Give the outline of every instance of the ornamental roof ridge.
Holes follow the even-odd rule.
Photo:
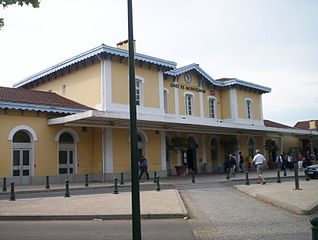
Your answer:
[[[270,88],[253,83],[245,81],[235,78],[232,79],[227,81],[222,82],[223,86],[239,85],[242,86],[257,89],[263,91],[267,93],[271,92],[271,88]]]
[[[207,73],[198,65],[200,64],[193,63],[179,68],[177,69],[171,70],[164,72],[164,74],[172,76],[178,76],[186,72],[188,72],[192,70],[195,70],[206,79],[211,83],[214,85],[218,86],[222,86],[222,83],[216,81]]]
[[[101,44],[101,45],[90,50],[84,52],[66,60],[46,69],[28,77],[14,84],[13,83],[13,87],[18,88],[23,86],[40,78],[48,75],[55,72],[87,59],[98,55],[104,53],[118,56],[128,58],[128,51],[126,50]],[[135,53],[135,60],[143,61],[149,63],[158,65],[164,67],[173,69],[176,67],[177,63],[170,61],[150,56],[138,53]]]

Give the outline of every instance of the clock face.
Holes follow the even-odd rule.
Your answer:
[[[184,77],[186,83],[191,83],[192,79],[191,75],[189,74],[185,74]]]

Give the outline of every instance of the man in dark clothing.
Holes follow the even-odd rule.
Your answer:
[[[141,156],[140,159],[140,171],[139,180],[141,180],[143,174],[145,173],[147,178],[147,180],[149,180],[148,165],[147,159],[143,156]]]

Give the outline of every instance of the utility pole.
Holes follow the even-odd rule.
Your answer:
[[[140,212],[140,194],[138,172],[138,160],[137,158],[138,154],[137,129],[136,106],[136,98],[135,75],[135,69],[134,50],[133,27],[132,4],[132,0],[127,0],[128,6],[128,41],[129,61],[129,79],[130,101],[130,122],[131,144],[131,182],[132,204],[132,226],[133,240],[141,240],[141,235]]]

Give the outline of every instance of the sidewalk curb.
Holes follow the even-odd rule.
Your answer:
[[[0,221],[54,221],[58,220],[62,221],[71,220],[69,221],[80,220],[131,220],[133,215],[129,214],[122,214],[118,215],[112,214],[114,215],[4,215],[0,216]],[[188,215],[185,214],[175,213],[167,213],[165,214],[141,214],[141,219],[167,219],[182,218],[182,219]]]
[[[302,209],[298,207],[288,203],[275,199],[272,198],[262,194],[256,194],[255,197],[256,198],[260,200],[262,200],[269,203],[273,205],[298,214],[303,215],[309,215],[315,212],[318,208],[318,202],[312,205],[314,206],[311,207],[306,209]]]

